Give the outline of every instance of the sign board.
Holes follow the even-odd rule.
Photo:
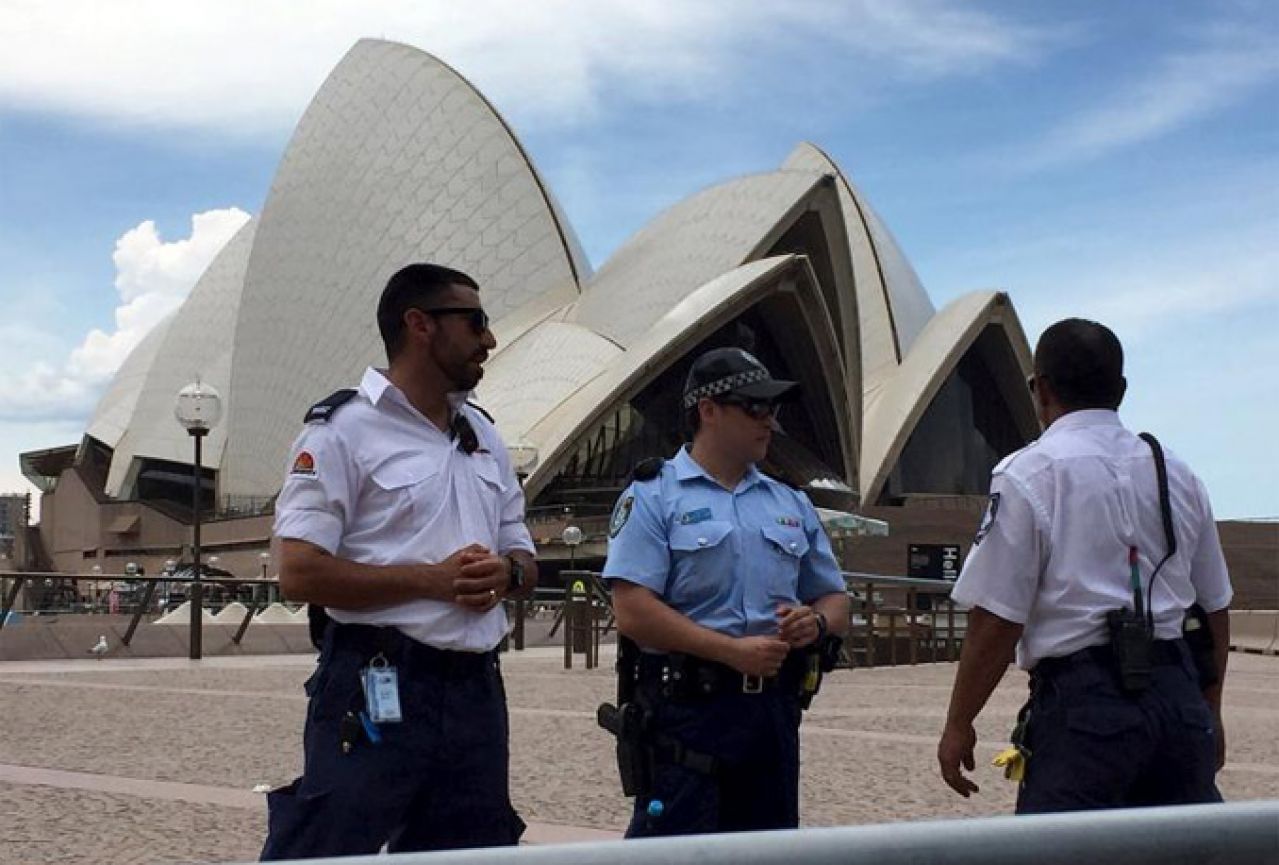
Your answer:
[[[908,544],[908,553],[907,576],[911,578],[938,579],[952,581],[958,578],[961,562],[961,546],[957,544]]]

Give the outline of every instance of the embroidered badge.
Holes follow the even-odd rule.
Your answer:
[[[309,452],[304,450],[299,453],[295,459],[290,474],[297,475],[312,477],[316,476],[315,462],[314,458]]]
[[[982,542],[992,529],[996,519],[1000,502],[1000,493],[996,492],[990,494],[988,507],[979,528],[974,540],[974,546],[978,545]]]
[[[695,524],[711,520],[713,515],[711,509],[707,508],[699,508],[682,514],[678,521],[682,525],[688,525]]]
[[[610,538],[616,537],[628,520],[633,508],[634,496],[628,495],[619,502],[614,512],[610,522],[609,533]]]
[[[788,516],[779,516],[776,520],[777,524],[782,526],[794,528],[799,528],[802,524],[800,520],[794,517]]]

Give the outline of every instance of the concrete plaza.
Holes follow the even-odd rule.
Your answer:
[[[299,770],[305,701],[301,687],[314,665],[312,656],[216,657],[199,662],[171,658],[0,662],[0,731],[0,863],[112,863],[251,860],[257,856],[265,828],[264,798],[253,787],[288,782]],[[979,795],[968,801],[951,794],[936,775],[934,749],[955,667],[941,664],[838,672],[830,680],[804,724],[803,821],[809,827],[1004,814],[1011,810],[1015,788],[987,763],[1002,744],[1025,691],[1025,675],[1009,674],[979,723]],[[617,836],[626,823],[629,802],[619,794],[610,738],[594,724],[595,706],[614,694],[610,658],[600,669],[564,671],[559,650],[540,648],[505,656],[504,665],[511,712],[513,797],[530,828],[525,840],[535,844]],[[1279,658],[1232,654],[1225,709],[1230,755],[1219,782],[1227,799],[1279,798]]]

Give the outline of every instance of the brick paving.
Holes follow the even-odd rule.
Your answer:
[[[311,658],[296,655],[224,658],[0,662],[0,815],[0,863],[228,862],[255,859],[266,826],[263,796],[252,792],[255,785],[286,783],[299,769],[304,698],[300,687],[314,665]],[[949,664],[840,672],[833,676],[803,725],[803,819],[806,826],[824,826],[1002,814],[1011,811],[1014,789],[994,768],[978,765],[979,795],[968,801],[952,795],[935,774],[933,751],[955,668]],[[614,836],[625,826],[629,803],[618,790],[610,738],[595,726],[594,707],[614,693],[607,653],[603,669],[563,671],[558,650],[542,648],[506,656],[504,663],[512,723],[512,788],[516,805],[531,827],[526,840],[539,843]],[[1225,703],[1231,756],[1219,782],[1228,799],[1279,798],[1279,659],[1234,653]],[[987,762],[1001,746],[1026,687],[1023,674],[1009,674],[979,722],[979,760]]]

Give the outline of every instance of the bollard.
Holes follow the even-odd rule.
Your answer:
[[[565,594],[563,623],[564,629],[565,669],[572,669],[572,654],[579,653],[584,655],[586,669],[592,669],[597,664],[593,647],[594,615],[589,590],[585,581],[581,578],[572,580]]]

